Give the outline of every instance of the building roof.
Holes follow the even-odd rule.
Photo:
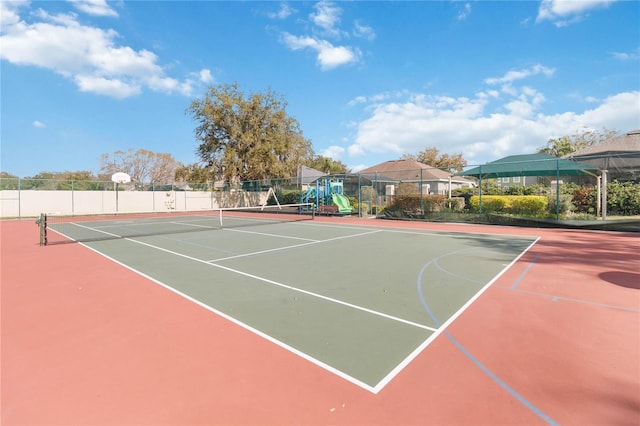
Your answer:
[[[592,146],[574,152],[566,156],[574,158],[587,156],[600,155],[607,153],[618,153],[627,152],[631,153],[635,152],[640,153],[640,130],[634,130],[624,134],[613,138],[596,145]]]
[[[298,171],[298,175],[297,177],[298,181],[302,184],[309,184],[324,176],[328,175],[321,171],[302,165]]]
[[[458,175],[467,176],[473,176],[485,178],[491,178],[521,176],[586,175],[593,175],[597,172],[597,168],[590,165],[541,153],[536,154],[516,155],[508,156],[498,160],[466,170]]]
[[[603,170],[608,170],[613,178],[621,180],[629,180],[636,181],[640,180],[640,130],[634,130],[601,143],[572,153],[565,157],[580,161],[581,163],[588,164]]]
[[[471,182],[466,179],[454,175],[450,173],[427,165],[412,159],[400,159],[387,161],[360,171],[360,174],[369,176],[376,175],[381,175],[387,178],[391,178],[398,181],[449,181],[450,177],[454,182]]]

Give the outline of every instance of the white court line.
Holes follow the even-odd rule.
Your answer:
[[[415,359],[430,343],[447,330],[452,323],[461,315],[504,274],[541,239],[538,236],[534,241],[496,275],[440,326],[436,331],[418,347],[404,360],[400,363],[374,387],[374,393],[378,393],[382,389],[401,371]]]
[[[321,240],[314,240],[316,239],[305,238],[275,234],[260,232],[244,230],[231,228],[224,228],[224,227],[220,230],[226,231],[252,234],[272,237],[288,239],[292,239],[306,241],[317,242]]]
[[[374,394],[379,392],[376,388],[369,385],[356,378],[349,375],[340,370],[313,357],[288,344],[245,323],[186,294],[169,285],[162,282],[109,256],[104,253],[85,244],[81,243],[81,245],[127,269],[151,281],[197,305],[221,317],[290,352],[332,373],[341,378]],[[135,242],[137,241],[126,238],[130,241]]]
[[[508,234],[473,231],[458,231],[454,230],[450,231],[439,230],[428,230],[421,228],[395,228],[391,226],[361,225],[332,224],[324,223],[313,223],[313,221],[307,221],[303,222],[297,222],[304,226],[321,227],[326,227],[342,229],[367,229],[374,228],[384,232],[397,233],[402,233],[447,237],[453,238],[459,235],[476,235],[492,237],[517,238],[525,238],[530,239],[535,237],[530,235]]]
[[[214,230],[218,230],[220,226],[202,225],[201,225],[193,223],[183,222],[172,221],[167,223],[173,224],[202,228]],[[162,224],[166,223],[167,222],[163,222]],[[154,224],[156,223],[151,223]]]
[[[211,225],[199,225],[191,222],[200,222],[205,221],[204,219],[195,219],[190,222],[183,221],[177,221],[173,220],[169,221],[165,220],[161,221],[120,221],[116,223],[112,222],[105,222],[105,224],[96,223],[94,222],[91,227],[80,224],[76,222],[68,222],[68,224],[79,226],[87,229],[106,233],[110,235],[116,236],[116,234],[110,234],[106,231],[102,231],[103,229],[114,228],[120,228],[123,226],[132,227],[149,226],[173,224],[187,227],[188,226],[215,230],[219,229],[219,226]],[[206,222],[211,223],[208,219]]]
[[[506,267],[469,300],[452,316],[438,328],[434,328],[395,317],[342,301],[277,282],[220,265],[206,262],[206,261],[129,238],[123,239],[194,261],[252,278],[270,284],[302,293],[314,297],[356,309],[433,332],[429,337],[379,382],[373,387],[299,350],[232,317],[185,294],[170,286],[163,283],[84,244],[82,245],[138,274],[211,311],[301,357],[328,371],[333,373],[358,386],[375,394],[379,393],[392,379],[410,363],[434,340],[442,333],[501,276],[531,248],[539,240],[539,236]],[[340,239],[386,231],[395,232],[385,229],[377,229],[377,230],[356,235],[339,237],[323,241],[306,243],[301,246]],[[367,227],[351,227],[339,226],[340,228],[367,229]],[[110,235],[119,236],[103,231],[95,230]],[[78,225],[89,229],[93,229],[82,225]],[[492,234],[476,234],[497,236]],[[504,235],[508,237],[518,237],[516,236]],[[425,232],[415,232],[421,234]],[[444,235],[440,233],[435,235]]]
[[[293,245],[259,251],[232,256],[223,258],[219,258],[206,261],[204,262],[211,263],[226,260],[232,259],[252,256],[266,253],[279,251],[311,245],[319,244],[327,242],[333,241],[366,235],[373,234],[382,231],[371,231],[363,233],[345,236],[337,237],[329,239],[323,240],[310,240],[310,242]]]
[[[118,238],[122,238],[122,236],[105,231],[104,231],[100,229],[91,227],[74,222],[71,222],[70,224],[86,229],[97,232],[101,233]],[[65,234],[60,233],[63,235]],[[73,238],[70,239],[74,240]]]
[[[347,302],[302,289],[265,278],[221,265],[209,262],[187,255],[133,239],[125,238],[126,240],[155,249],[203,264],[221,269],[267,283],[276,286],[301,293],[327,301],[348,307],[388,319],[416,327],[431,331],[435,331],[438,329],[386,314]]]

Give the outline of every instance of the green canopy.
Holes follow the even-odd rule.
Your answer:
[[[592,166],[564,158],[560,158],[541,153],[536,154],[518,155],[508,156],[498,160],[466,170],[457,174],[460,176],[473,176],[484,179],[519,176],[551,176],[582,175],[597,175],[598,168]]]

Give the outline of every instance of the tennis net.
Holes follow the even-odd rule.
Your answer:
[[[313,203],[225,208],[190,212],[119,214],[84,216],[74,216],[52,213],[43,213],[37,221],[40,231],[40,245],[50,245],[70,243],[132,238],[157,235],[221,230],[227,228],[251,226],[266,226],[279,223],[309,220],[316,218]]]

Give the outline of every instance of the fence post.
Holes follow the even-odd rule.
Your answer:
[[[363,217],[362,210],[362,202],[361,183],[361,176],[362,175],[358,174],[358,217]]]
[[[21,178],[18,178],[18,216],[21,220]]]
[[[423,217],[425,212],[424,209],[424,203],[423,184],[423,170],[421,167],[420,172],[420,209],[422,213]]]
[[[376,219],[378,216],[378,207],[383,199],[379,199],[380,195],[378,194],[383,191],[378,191],[377,171],[375,171],[374,174],[374,187],[376,190],[375,214]],[[385,202],[385,206],[386,208],[386,204]]]
[[[607,199],[608,193],[607,195],[608,177],[608,170],[602,170],[602,219],[604,222],[607,218]]]
[[[556,170],[556,220],[559,220],[559,211],[560,207],[559,202],[560,204],[559,183],[559,177],[560,179],[559,171],[560,167],[559,166],[559,159],[557,159]]]
[[[482,214],[482,169],[481,171],[482,165],[479,165],[479,213]]]
[[[71,215],[74,216],[75,214],[75,206],[74,187],[74,180],[71,180]]]

